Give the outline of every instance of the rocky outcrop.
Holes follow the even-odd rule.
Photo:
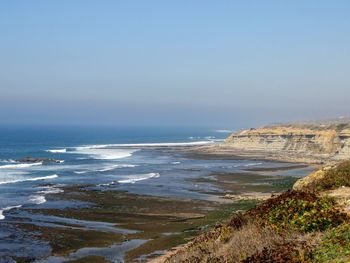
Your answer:
[[[60,163],[63,161],[59,160],[50,158],[40,157],[24,157],[24,158],[16,160],[16,162],[25,163],[56,163]]]

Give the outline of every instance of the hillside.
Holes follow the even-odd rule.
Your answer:
[[[296,183],[294,189],[273,197],[261,203],[248,211],[233,214],[229,221],[218,224],[216,228],[203,234],[191,242],[170,252],[163,256],[152,261],[154,263],[187,262],[248,262],[252,263],[273,262],[350,262],[350,220],[348,210],[350,199],[350,162],[348,161],[321,170]]]

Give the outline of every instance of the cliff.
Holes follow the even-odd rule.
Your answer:
[[[266,126],[261,128],[238,131],[228,136],[224,143],[218,145],[200,148],[200,152],[208,154],[223,154],[247,158],[249,157],[263,159],[271,159],[285,161],[291,161],[315,163],[330,162],[334,162],[350,158],[350,123],[337,123],[323,124],[291,124]]]

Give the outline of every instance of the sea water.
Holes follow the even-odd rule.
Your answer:
[[[0,259],[15,253],[19,256],[35,256],[46,255],[48,250],[43,243],[37,244],[32,242],[28,235],[22,235],[14,226],[17,221],[40,222],[52,227],[56,219],[50,218],[40,219],[25,211],[38,208],[65,208],[72,204],[67,201],[59,200],[51,200],[47,198],[47,194],[63,192],[65,186],[78,185],[87,185],[96,190],[121,190],[139,194],[178,198],[207,199],[212,197],[207,193],[221,191],[212,184],[196,183],[196,179],[216,173],[230,173],[254,166],[267,166],[280,165],[262,161],[219,159],[204,159],[194,158],[184,152],[188,147],[206,145],[222,142],[230,131],[207,128],[196,129],[182,128],[153,128],[135,127],[131,128],[101,127],[0,127]],[[26,157],[51,158],[58,162],[50,162],[40,161],[29,163],[18,161]]]

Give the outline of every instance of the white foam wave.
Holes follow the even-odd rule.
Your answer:
[[[43,186],[41,191],[36,192],[40,194],[55,194],[64,192],[65,191],[61,189],[56,186]]]
[[[5,163],[16,163],[16,161],[11,159],[2,159],[4,160],[0,160],[0,162]]]
[[[0,209],[0,220],[6,219],[4,218],[6,217],[2,214],[6,211],[10,211],[9,210],[22,207],[22,205],[18,205],[16,206],[11,206]]]
[[[175,162],[171,162],[171,164],[180,164],[182,162],[176,161]]]
[[[38,162],[36,163],[28,163],[14,164],[4,165],[0,166],[0,169],[16,169],[27,168],[29,167],[42,165],[42,162]]]
[[[134,183],[140,181],[149,179],[153,178],[157,178],[161,176],[160,175],[159,173],[150,173],[146,174],[143,174],[127,176],[129,177],[126,179],[116,181],[121,184],[128,183]]]
[[[105,149],[119,147],[161,147],[190,146],[203,145],[213,143],[213,142],[214,141],[210,140],[208,141],[204,141],[184,142],[164,143],[148,143],[128,144],[116,144],[92,145],[79,147],[75,148],[78,150],[89,149]]]
[[[34,195],[30,197],[29,200],[30,203],[38,204],[42,204],[46,202],[46,199],[44,195]]]
[[[132,168],[137,166],[138,165],[124,164],[118,164],[114,165],[100,169],[95,170],[99,172],[104,172],[113,170],[119,168]]]
[[[111,149],[88,147],[77,147],[75,151],[73,151],[73,153],[89,155],[91,158],[101,160],[109,160],[120,159],[132,156],[133,153],[137,151],[138,150],[132,149]]]
[[[84,174],[90,172],[88,171],[74,171],[75,174]]]
[[[103,172],[110,171],[115,169],[124,168],[133,168],[138,166],[139,165],[127,164],[115,164],[117,165],[112,165],[97,169],[86,170],[80,171],[74,171],[75,174],[83,174],[93,172]]]
[[[56,149],[46,150],[46,152],[55,153],[66,153],[67,151],[67,149],[63,148],[65,149]]]
[[[4,181],[0,181],[0,185],[5,184],[10,184],[19,182],[32,181],[45,180],[54,179],[58,177],[58,175],[56,174],[52,175],[40,177],[28,178],[23,178],[14,180]]]

